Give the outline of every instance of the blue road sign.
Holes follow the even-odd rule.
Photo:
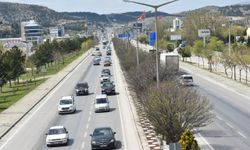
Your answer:
[[[130,34],[121,33],[123,34],[118,34],[118,38],[126,38],[130,37]]]
[[[154,46],[156,38],[156,32],[150,32],[149,37],[149,45]]]

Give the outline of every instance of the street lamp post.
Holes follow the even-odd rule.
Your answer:
[[[230,19],[229,24],[229,56],[231,56],[231,27],[232,21]]]
[[[155,9],[155,27],[156,37],[155,41],[156,40],[155,44],[156,52],[156,77],[157,87],[159,87],[159,61],[158,57],[159,59],[158,53],[159,55],[158,50],[158,37],[157,30],[158,32],[157,14],[157,10],[158,8],[171,3],[178,1],[179,0],[174,0],[158,5],[152,5],[144,3],[134,1],[130,0],[123,0],[124,2],[128,2],[137,4],[147,6]]]

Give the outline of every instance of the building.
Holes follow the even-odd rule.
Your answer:
[[[0,40],[0,44],[2,44],[4,49],[7,50],[11,49],[12,47],[16,46],[21,50],[22,50],[25,55],[28,56],[32,55],[34,52],[32,50],[33,44],[30,42],[28,42],[22,41],[22,38],[3,38],[1,39]]]
[[[181,29],[182,27],[182,22],[179,18],[175,18],[173,21],[173,30],[176,31],[177,29]]]
[[[31,20],[27,22],[21,22],[21,37],[23,41],[31,42],[36,45],[39,44],[41,44],[43,41],[43,31],[42,26],[38,24],[38,23],[33,20]]]
[[[50,38],[52,42],[55,38],[60,38],[65,36],[65,33],[64,26],[58,26],[54,27],[50,27],[49,29],[50,33]]]

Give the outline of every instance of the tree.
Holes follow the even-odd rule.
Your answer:
[[[210,104],[208,99],[199,95],[195,90],[184,87],[181,87],[174,83],[168,82],[159,84],[159,88],[155,87],[149,87],[147,92],[145,92],[145,96],[146,102],[144,106],[147,116],[150,121],[154,127],[156,132],[162,135],[167,143],[170,143],[179,141],[182,133],[187,129],[191,129],[204,126],[211,122],[213,116],[211,112],[212,108]]]
[[[186,57],[191,57],[191,46],[187,45],[189,46],[183,47],[185,48],[180,48],[179,54],[180,53],[183,59],[183,62]]]
[[[198,60],[201,56],[202,57],[203,65],[204,68],[204,61],[202,56],[202,52],[204,49],[203,42],[200,40],[196,40],[194,43],[193,49],[192,50],[194,51],[192,51],[197,57],[198,55]],[[199,61],[198,64],[199,66]]]
[[[180,143],[182,144],[182,150],[198,150],[200,149],[198,145],[196,139],[195,141],[195,137],[194,137],[192,132],[188,129],[187,129],[182,133],[181,138],[179,142]]]

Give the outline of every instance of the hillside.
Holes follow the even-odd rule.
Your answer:
[[[245,3],[243,4],[239,4],[227,6],[222,7],[214,6],[208,6],[204,7],[194,10],[193,10],[190,12],[194,11],[198,11],[207,10],[213,12],[218,12],[223,15],[226,16],[238,16],[245,17],[250,15],[250,5],[249,3]],[[181,12],[180,15],[184,15],[188,12]]]

